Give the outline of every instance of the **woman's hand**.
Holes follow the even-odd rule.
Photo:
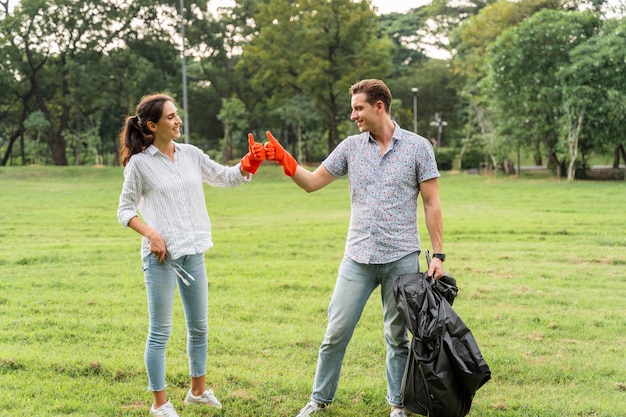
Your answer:
[[[241,168],[245,171],[250,173],[255,174],[262,162],[266,157],[265,148],[263,144],[255,142],[253,136],[250,132],[248,135],[249,147],[249,151],[241,160]]]
[[[154,231],[145,237],[149,238],[150,250],[157,258],[160,262],[164,262],[167,252],[167,250],[163,239],[160,234]]]

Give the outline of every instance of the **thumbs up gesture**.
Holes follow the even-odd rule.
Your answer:
[[[298,166],[297,162],[293,156],[286,151],[269,130],[266,134],[269,141],[265,143],[265,155],[267,160],[273,160],[281,166],[286,176],[294,176]]]
[[[241,165],[242,169],[253,174],[255,174],[262,162],[266,157],[266,153],[265,148],[262,143],[255,142],[252,133],[249,133],[248,136],[249,147],[249,151],[241,160]]]

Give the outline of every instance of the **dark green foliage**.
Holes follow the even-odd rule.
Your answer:
[[[438,169],[441,171],[449,170],[453,169],[453,163],[458,154],[458,150],[454,148],[437,148],[435,153],[437,162]]]
[[[483,1],[468,3],[438,0],[401,14],[375,15],[368,1],[342,1],[238,0],[212,14],[208,2],[184,1],[185,34],[184,47],[188,86],[188,104],[183,108],[181,14],[179,0],[118,2],[87,0],[21,0],[11,12],[0,14],[0,165],[41,164],[76,165],[119,164],[117,136],[125,116],[132,113],[141,96],[159,91],[172,95],[189,122],[190,140],[216,157],[224,148],[225,125],[218,118],[224,100],[241,99],[246,115],[230,134],[228,158],[238,159],[246,150],[247,131],[262,139],[266,130],[272,130],[303,161],[322,160],[339,141],[352,132],[348,86],[362,78],[383,78],[395,97],[393,116],[403,128],[412,130],[415,117],[418,133],[428,138],[436,137],[436,128],[430,125],[438,112],[447,123],[441,140],[444,147],[460,147],[459,138],[479,139],[495,166],[519,150],[532,153],[538,164],[562,167],[567,164],[567,126],[585,106],[577,160],[613,153],[624,123],[623,20],[603,16],[604,1],[592,1],[585,12],[578,11],[575,4],[559,0]],[[417,110],[414,116],[412,88],[419,88]],[[452,55],[452,59],[432,59]]]
[[[488,156],[484,149],[474,147],[467,149],[463,155],[461,162],[461,169],[476,169],[480,167],[484,163],[488,162]]]

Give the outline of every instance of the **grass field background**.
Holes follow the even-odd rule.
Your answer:
[[[444,214],[445,269],[457,279],[460,292],[454,306],[473,333],[493,373],[493,379],[477,392],[470,416],[626,417],[626,186],[625,182],[567,182],[541,177],[497,178],[444,172],[440,185]],[[121,168],[51,167],[0,168],[0,416],[146,416],[151,401],[142,358],[147,326],[145,291],[139,257],[140,235],[117,224],[116,210],[123,177]],[[205,188],[215,245],[206,255],[210,285],[209,316],[210,321],[208,382],[224,405],[222,411],[184,408],[182,403],[188,384],[184,320],[179,298],[175,301],[174,335],[167,350],[168,394],[181,416],[292,417],[309,398],[319,344],[325,330],[326,310],[342,255],[349,219],[349,197],[345,178],[312,195],[300,190],[273,165],[264,165],[250,184],[234,189]],[[384,365],[385,354],[379,293],[372,296],[349,347],[334,405],[324,414],[330,417],[386,416]],[[426,230],[421,221],[423,248],[430,246]]]

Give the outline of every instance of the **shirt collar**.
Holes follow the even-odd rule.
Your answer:
[[[145,150],[152,156],[153,156],[160,151],[152,144]]]
[[[157,149],[152,143],[147,149],[146,147],[146,151],[152,156],[156,155],[159,151],[158,147]],[[175,155],[177,154],[178,148],[178,143],[174,141],[172,143],[174,144],[175,150]]]
[[[392,146],[395,141],[395,140],[399,140],[403,139],[402,130],[396,121],[393,121],[395,127],[392,136]],[[374,142],[375,142],[371,132],[367,132],[367,137],[369,141]]]
[[[396,121],[393,121],[393,122],[395,126],[394,131],[392,135],[392,139],[396,139],[399,140],[403,138],[402,131],[400,127]]]
[[[402,140],[403,139],[402,130],[399,125],[394,119],[393,123],[395,127],[392,134],[391,135],[391,144],[388,148],[393,148],[393,144],[398,140]],[[374,140],[374,136],[372,136],[372,132],[367,132],[367,140],[370,142],[377,142]]]

